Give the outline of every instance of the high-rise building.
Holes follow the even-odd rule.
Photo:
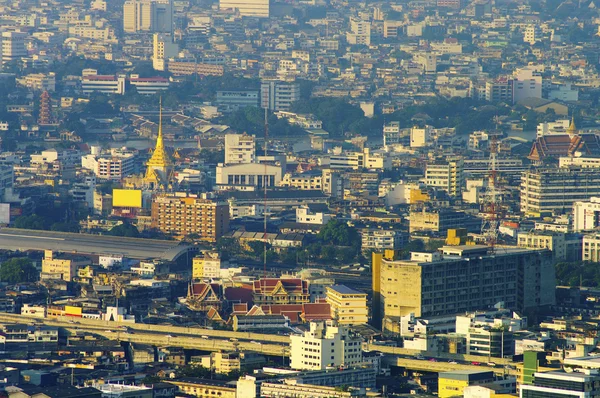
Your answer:
[[[494,254],[488,254],[488,246],[468,245],[466,246],[445,246],[436,253],[412,253],[411,260],[393,260],[393,252],[387,252],[385,257],[380,253],[373,253],[373,282],[374,298],[379,297],[378,307],[384,330],[394,332],[398,330],[400,317],[413,313],[417,317],[444,315],[492,307],[499,302],[504,302],[506,307],[516,311],[526,311],[531,309],[554,304],[555,272],[552,253],[548,250],[535,250],[511,248],[503,248]],[[374,311],[373,318],[378,316]]]
[[[28,36],[25,32],[16,32],[10,31],[12,32],[2,32],[2,63],[17,61],[28,56],[26,47],[25,42]]]
[[[52,115],[51,100],[50,96],[48,91],[44,91],[40,97],[40,107],[39,111],[38,124],[43,125],[48,125],[52,123],[53,119]]]
[[[243,134],[225,134],[225,165],[234,164],[247,164],[256,162],[256,151],[255,138],[253,135]]]
[[[333,322],[311,322],[309,330],[300,335],[290,335],[290,357],[292,369],[307,370],[324,370],[328,367],[336,367],[343,366],[348,367],[362,362],[362,339],[359,335],[355,335],[348,330],[346,326],[335,326]]]
[[[438,160],[428,163],[426,167],[425,177],[426,183],[429,186],[439,188],[447,192],[450,196],[457,197],[461,197],[464,180],[464,164],[462,158],[446,158],[448,159]]]
[[[542,98],[542,78],[541,73],[531,68],[518,69],[514,75],[513,82],[513,103],[516,103],[527,98]]]
[[[164,71],[167,69],[167,62],[169,58],[173,58],[177,56],[179,51],[179,48],[177,44],[173,42],[173,38],[169,34],[155,33],[153,39],[153,67],[155,70]]]
[[[520,398],[537,398],[541,397],[546,398],[583,397],[594,397],[600,395],[600,375],[594,370],[578,369],[577,372],[552,371],[550,372],[535,372],[532,384],[522,384],[520,390]]]
[[[263,18],[268,18],[270,15],[270,0],[251,0],[247,1],[235,0],[219,0],[219,8],[222,10],[234,10],[238,12],[240,16],[254,17]]]
[[[156,32],[173,33],[173,13],[171,0],[126,0],[123,6],[123,30],[127,33],[150,32]]]
[[[346,34],[346,39],[349,44],[354,44],[371,45],[371,23],[357,18],[350,18],[350,30],[352,31]]]
[[[263,81],[261,84],[261,107],[274,111],[286,111],[290,109],[292,104],[300,99],[300,86],[296,83],[285,82],[281,81],[272,80],[270,81]]]
[[[226,202],[182,193],[174,194],[160,194],[154,197],[151,211],[152,227],[164,233],[182,237],[190,235],[196,235],[199,241],[214,242],[229,230],[229,206]]]
[[[556,213],[570,212],[575,202],[583,202],[600,195],[600,174],[595,168],[562,167],[560,168],[540,168],[524,171],[521,176],[520,199],[521,212],[530,215],[538,216],[545,213],[549,214]]]

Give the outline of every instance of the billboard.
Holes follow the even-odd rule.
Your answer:
[[[113,207],[118,207],[141,208],[142,206],[142,191],[140,190],[117,189],[113,189]]]

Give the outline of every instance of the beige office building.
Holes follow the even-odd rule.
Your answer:
[[[326,302],[330,304],[332,318],[336,320],[339,325],[358,325],[368,323],[367,294],[355,290],[343,285],[326,286]]]

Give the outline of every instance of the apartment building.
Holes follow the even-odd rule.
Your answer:
[[[367,228],[360,231],[363,251],[372,250],[382,250],[389,249],[394,250],[401,249],[408,241],[408,235],[402,231],[370,228]]]
[[[125,33],[162,32],[173,33],[173,12],[171,0],[126,0],[123,6],[123,29]]]
[[[187,60],[178,61],[172,58],[167,61],[167,70],[174,75],[178,76],[195,75],[193,74],[209,76],[223,76],[224,72],[224,68],[223,65],[204,63]]]
[[[162,91],[167,90],[170,86],[170,80],[162,77],[143,78],[138,75],[131,75],[129,79],[131,86],[135,88],[138,93],[142,95],[154,95]]]
[[[557,261],[564,261],[567,257],[567,238],[566,234],[549,232],[536,230],[518,233],[517,244],[520,247],[532,249],[547,249],[552,251]]]
[[[536,216],[547,214],[570,212],[575,202],[584,202],[596,196],[600,196],[600,174],[593,168],[565,167],[561,168],[539,168],[522,172],[520,192],[521,190],[520,200],[521,212],[527,215]]]
[[[440,159],[427,164],[425,174],[425,183],[429,186],[439,188],[447,192],[450,196],[457,197],[461,196],[464,183],[464,162],[462,158],[447,159]]]
[[[23,32],[9,31],[7,32],[2,32],[1,40],[2,50],[1,54],[2,56],[2,64],[6,63],[20,60],[28,56],[26,45],[26,39],[28,38],[28,34]]]
[[[573,219],[573,232],[588,231],[596,229],[600,227],[600,197],[592,197],[589,201],[577,202],[573,203],[572,221]]]
[[[310,322],[310,329],[301,334],[290,335],[290,368],[298,370],[324,370],[328,367],[349,367],[362,362],[362,338],[350,332],[346,326],[337,326],[332,322]]]
[[[256,151],[255,138],[253,135],[243,134],[225,134],[224,147],[225,145],[225,164],[247,164],[256,162]]]
[[[447,233],[448,229],[462,228],[466,227],[467,219],[467,215],[463,212],[453,210],[449,208],[433,208],[425,206],[415,208],[411,209],[409,216],[409,232],[411,233],[421,231],[437,232],[443,235]]]
[[[136,161],[137,157],[133,154],[129,153],[128,154],[116,155],[100,155],[100,156],[91,154],[82,157],[82,167],[89,170],[93,171],[98,179],[106,180],[119,181],[132,174],[136,171]]]
[[[329,156],[329,167],[332,169],[345,169],[360,170],[364,169],[373,170],[388,170],[392,168],[391,158],[384,153],[373,152],[368,148],[364,148],[362,152],[343,152],[339,154],[333,154]]]
[[[272,111],[286,111],[290,110],[292,104],[300,99],[300,84],[281,81],[271,80],[269,81],[263,81],[261,84],[261,107],[266,108]]]
[[[153,200],[151,210],[151,226],[164,233],[178,236],[197,235],[199,241],[214,242],[229,230],[229,205],[225,202],[215,199],[182,193],[156,195]]]
[[[221,258],[220,253],[216,252],[208,251],[204,251],[201,255],[194,257],[192,263],[192,275],[193,279],[216,278],[220,277],[221,262]]]
[[[241,16],[263,18],[268,18],[270,15],[270,0],[252,0],[248,1],[232,0],[219,0],[219,10],[230,10],[235,11]]]
[[[506,307],[516,311],[525,311],[556,303],[554,292],[556,282],[553,256],[549,250],[535,250],[515,248],[503,248],[492,255],[488,254],[488,247],[480,245],[469,245],[465,246],[444,246],[436,257],[419,256],[417,252],[412,254],[411,260],[393,260],[393,253],[373,253],[373,282],[374,298],[380,298],[376,304],[385,331],[398,333],[400,317],[413,313],[418,317],[425,317],[471,311],[483,308],[489,308],[499,302],[504,302]]]
[[[17,83],[30,89],[33,91],[43,91],[54,92],[56,88],[56,78],[54,72],[47,73],[37,73],[29,74],[17,79]]]
[[[167,67],[167,61],[168,59],[177,57],[179,52],[179,48],[178,44],[173,42],[172,36],[168,34],[158,33],[153,34],[153,54],[152,58],[153,64],[153,69],[161,71],[165,71]]]
[[[600,376],[596,370],[584,369],[578,369],[577,372],[554,371],[548,372],[536,372],[533,376],[533,380],[531,384],[521,384],[520,389],[520,398],[536,398],[540,397],[549,398],[580,397],[592,397],[600,395]]]
[[[368,323],[369,317],[369,313],[367,305],[367,294],[348,287],[343,285],[326,286],[326,302],[330,304],[331,313],[332,319],[336,320],[338,325],[358,325]]]
[[[92,263],[89,259],[79,256],[74,256],[66,254],[62,254],[56,253],[51,250],[45,250],[44,257],[42,261],[42,276],[43,278],[45,273],[48,277],[56,276],[65,281],[71,282],[77,274],[78,269],[89,265]]]

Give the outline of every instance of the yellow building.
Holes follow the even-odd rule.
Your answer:
[[[192,275],[194,279],[212,278],[219,278],[220,276],[221,258],[219,252],[205,251],[202,254],[194,258],[193,259],[193,275]]]
[[[197,397],[206,398],[212,398],[216,397],[223,398],[236,398],[236,387],[232,386],[225,382],[214,380],[207,380],[195,378],[182,378],[174,380],[168,382],[175,385],[183,392]]]
[[[358,325],[368,323],[367,294],[355,290],[343,285],[326,286],[326,300],[330,305],[332,318],[336,320],[341,325]]]
[[[445,240],[446,245],[456,246],[463,245],[475,245],[472,237],[468,236],[468,231],[464,228],[459,228],[457,229],[448,229],[446,241]]]
[[[482,372],[476,371],[455,371],[453,372],[445,372],[439,373],[438,386],[438,397],[440,398],[463,397],[465,387],[494,382],[494,373],[491,371]]]
[[[46,250],[44,259],[42,261],[42,274],[54,275],[59,274],[61,279],[71,282],[73,277],[77,276],[77,270],[80,268],[91,264],[91,260],[81,257],[76,257],[65,255],[61,255],[60,257],[51,250]]]

